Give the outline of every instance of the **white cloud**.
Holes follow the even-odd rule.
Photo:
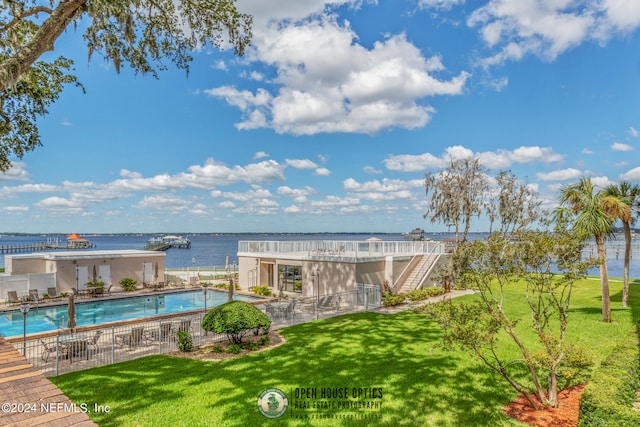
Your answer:
[[[333,15],[325,13],[303,20],[283,21],[266,26],[258,26],[254,29],[253,50],[248,58],[260,61],[274,69],[276,89],[269,92],[264,88],[257,89],[255,93],[226,86],[205,90],[208,95],[224,99],[231,105],[238,107],[243,112],[243,120],[235,125],[239,129],[273,128],[276,132],[303,135],[337,132],[373,134],[385,129],[398,127],[412,129],[424,126],[430,119],[435,110],[421,101],[425,98],[440,95],[457,95],[462,93],[469,74],[464,71],[452,76],[445,69],[439,56],[425,57],[402,33],[374,43],[370,50],[357,43],[358,38],[347,22],[338,23]],[[319,12],[318,6],[301,10]]]
[[[534,163],[538,162],[553,163],[564,160],[564,156],[554,152],[552,148],[548,147],[530,146],[522,146],[512,151],[500,149],[495,152],[489,152],[475,153],[471,150],[462,146],[453,146],[447,148],[441,157],[437,157],[430,153],[425,153],[417,155],[393,155],[386,158],[383,163],[388,170],[408,172],[412,172],[423,171],[427,169],[436,169],[444,167],[451,159],[459,159],[477,156],[480,160],[482,164],[491,169],[501,169],[510,167],[514,163]]]
[[[22,205],[18,206],[5,206],[1,208],[0,207],[0,211],[1,211],[8,214],[17,214],[24,213],[29,211],[29,207],[27,206]]]
[[[0,172],[0,181],[29,181],[29,174],[26,168],[26,164],[22,162],[12,162],[11,167],[5,172]]]
[[[636,167],[619,176],[621,180],[624,180],[634,182],[640,182],[640,167]]]
[[[318,165],[312,161],[308,159],[285,159],[285,163],[290,166],[297,169],[314,169],[318,167]]]
[[[602,176],[598,177],[591,177],[591,181],[594,186],[595,187],[599,187],[599,189],[601,189],[605,188],[610,185],[614,184],[614,182],[607,177],[605,176]]]
[[[280,186],[277,190],[277,194],[289,197],[295,197],[308,196],[316,193],[315,189],[309,186],[304,186],[306,187],[294,189],[288,186]]]
[[[380,170],[379,170],[374,167],[370,166],[365,166],[363,169],[364,172],[368,174],[381,174],[384,172]]]
[[[322,167],[315,169],[314,174],[316,176],[327,176],[331,175],[331,171],[329,169]]]
[[[586,148],[581,151],[582,154],[593,154],[593,151],[589,149]]]
[[[443,9],[447,10],[457,5],[464,4],[465,0],[418,0],[418,4],[420,8],[430,8]]]
[[[616,142],[611,145],[611,149],[614,151],[628,152],[634,150],[634,147],[628,144],[620,143]]]
[[[479,62],[486,67],[512,60],[519,60],[528,55],[533,55],[546,60],[552,60],[566,51],[587,41],[592,41],[602,44],[617,33],[628,33],[640,26],[640,3],[633,0],[603,0],[599,1],[583,0],[489,0],[486,4],[475,10],[466,21],[469,26],[477,28],[489,51],[489,55]]]
[[[582,176],[582,174],[579,170],[572,168],[567,169],[559,170],[546,173],[536,173],[537,178],[543,181],[562,181],[572,179],[576,179]]]
[[[382,181],[374,180],[361,183],[352,178],[348,178],[343,182],[344,190],[358,192],[393,192],[402,191],[411,188],[422,188],[424,185],[424,181],[420,179],[405,181],[406,180],[384,178]]]
[[[128,178],[134,178],[132,179],[142,178],[142,174],[141,174],[138,172],[130,171],[126,169],[121,169],[120,174],[121,177]]]
[[[634,128],[635,127],[630,127],[628,131],[628,132],[630,136],[635,138],[636,137],[639,135],[639,131]]]
[[[259,151],[254,154],[254,160],[257,160],[263,158],[269,157],[269,154],[263,151]]]

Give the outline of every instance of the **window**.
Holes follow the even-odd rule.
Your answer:
[[[302,285],[301,266],[285,265],[278,265],[278,275],[283,291],[291,292],[302,293]]]

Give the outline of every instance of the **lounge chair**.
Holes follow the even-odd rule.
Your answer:
[[[20,298],[18,297],[17,292],[18,291],[7,291],[7,298],[9,303],[12,304],[18,304],[22,302]]]
[[[56,298],[58,297],[57,288],[55,287],[51,287],[47,288],[47,296],[50,298]]]
[[[133,349],[142,345],[145,340],[144,327],[135,327],[131,329],[130,334],[124,334],[117,337],[121,342],[121,345],[128,345],[129,349]]]
[[[94,352],[97,352],[99,348],[97,344],[100,338],[103,333],[103,331],[99,330],[94,334],[94,336],[87,340],[87,346],[92,347]]]
[[[38,302],[39,298],[38,290],[36,289],[30,289],[29,292],[29,300],[32,301]]]
[[[40,341],[43,347],[43,351],[41,355],[41,358],[45,363],[48,362],[49,356],[52,354],[57,354],[58,358],[65,357],[67,356],[67,347],[63,344],[52,345],[48,344],[42,339]]]
[[[161,323],[158,330],[151,331],[151,335],[152,339],[161,342],[170,341],[173,329],[173,324],[169,322],[170,323]]]

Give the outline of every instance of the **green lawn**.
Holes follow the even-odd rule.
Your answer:
[[[415,313],[405,312],[395,315],[369,313],[349,315],[287,328],[281,331],[288,341],[278,348],[222,362],[203,362],[164,356],[155,356],[51,378],[74,402],[109,406],[110,413],[90,413],[91,418],[102,426],[230,426],[287,425],[499,426],[522,425],[502,415],[500,407],[516,396],[504,381],[464,353],[442,351],[437,346],[440,333],[436,324]],[[633,286],[631,296],[632,310],[620,309],[621,284],[612,282],[613,324],[600,323],[599,281],[585,280],[577,285],[574,292],[569,335],[591,352],[596,365],[640,317],[640,287]],[[294,401],[311,403],[317,399],[295,399],[295,388],[315,388],[326,388],[381,388],[383,395],[381,399],[370,399],[382,403],[382,409],[319,411],[335,415],[363,414],[381,416],[380,420],[328,419],[299,420],[291,418],[292,414],[314,414],[313,410],[292,409]],[[289,410],[283,417],[273,420],[262,417],[257,408],[258,395],[267,388],[280,388],[289,398]],[[524,317],[519,328],[527,332],[526,306],[515,288],[507,295],[506,307]]]

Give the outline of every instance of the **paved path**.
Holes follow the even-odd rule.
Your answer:
[[[52,383],[10,344],[0,337],[0,400],[2,404],[2,410],[0,414],[0,425],[23,426],[27,427],[42,426],[77,426],[82,427],[97,426],[82,410],[80,404],[76,405],[64,395],[60,389]]]

